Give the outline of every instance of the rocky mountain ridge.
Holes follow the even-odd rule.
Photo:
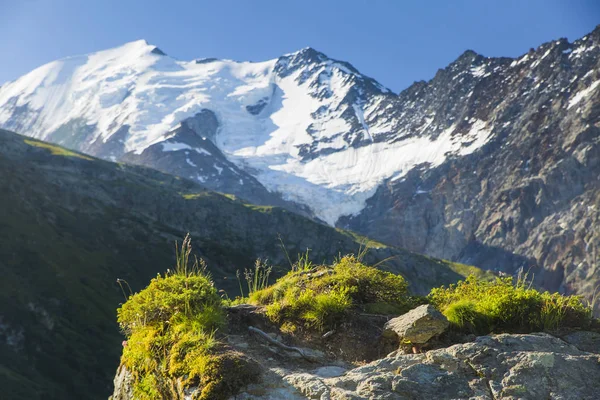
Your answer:
[[[510,273],[521,270],[535,274],[541,286],[548,289],[593,296],[599,285],[597,249],[600,243],[598,224],[600,216],[600,91],[596,90],[600,81],[600,28],[572,44],[564,39],[545,44],[518,59],[486,59],[468,51],[455,63],[438,73],[431,82],[417,84],[404,92],[404,96],[419,105],[418,110],[424,114],[434,105],[435,110],[449,110],[459,125],[474,118],[495,122],[492,137],[482,150],[461,158],[453,158],[437,168],[414,169],[402,180],[390,180],[380,187],[360,215],[346,219],[340,225],[368,234],[381,240],[427,254],[446,257]],[[470,68],[480,71],[474,79],[464,71]]]

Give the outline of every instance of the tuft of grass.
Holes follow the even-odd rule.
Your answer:
[[[191,388],[197,392],[193,398],[201,400],[216,399],[226,399],[238,392],[240,388],[255,380],[257,375],[256,369],[245,357],[228,349],[216,336],[219,329],[223,327],[225,319],[221,299],[204,267],[204,263],[196,259],[191,263],[191,240],[187,234],[180,248],[176,247],[176,265],[174,270],[154,278],[144,290],[132,295],[118,310],[118,322],[127,339],[124,346],[121,362],[133,373],[134,382],[133,389],[135,398],[142,400],[151,399],[184,398],[183,392]]]
[[[194,262],[190,264],[190,256],[192,251],[191,240],[189,233],[184,237],[180,250],[178,243],[175,244],[176,264],[173,274],[184,276],[184,277],[203,276],[210,280],[210,276],[207,270],[206,262],[194,256]],[[169,274],[172,271],[168,270]]]
[[[254,293],[267,287],[269,276],[273,268],[267,264],[267,262],[257,258],[253,269],[244,269],[244,278],[246,282],[248,291],[248,297]],[[242,299],[244,298],[244,291],[241,280],[241,274],[239,270],[236,270],[236,275]]]
[[[449,321],[455,326],[461,327],[462,330],[475,333],[484,331],[488,329],[489,323],[487,316],[477,310],[477,306],[475,302],[469,299],[462,299],[448,305],[444,312]]]
[[[29,145],[32,146],[46,149],[50,151],[52,155],[64,156],[69,157],[74,157],[90,161],[94,160],[93,158],[67,149],[59,146],[53,145],[49,143],[44,142],[30,139],[24,139],[24,142]]]
[[[224,197],[225,197],[232,201],[237,201],[237,197],[236,196],[232,194],[216,192],[218,193]]]
[[[250,303],[266,306],[266,314],[272,321],[283,324],[289,332],[295,330],[295,324],[320,331],[330,328],[342,320],[351,309],[369,313],[396,314],[406,312],[419,301],[408,294],[408,286],[403,277],[362,264],[356,256],[348,255],[339,259],[333,266],[318,266],[310,268],[296,268],[281,278],[274,284],[252,293],[249,298]]]
[[[524,276],[515,280],[511,277],[499,278],[490,282],[471,275],[466,280],[451,285],[447,288],[443,287],[432,289],[428,298],[448,319],[454,328],[460,331],[478,334],[486,334],[494,332],[515,332],[552,331],[561,328],[586,328],[591,322],[591,315],[589,307],[585,305],[580,296],[566,296],[556,293],[540,292],[533,288]]]
[[[280,246],[290,266],[292,272],[305,271],[312,269],[314,265],[310,258],[310,251],[311,251],[308,247],[305,252],[297,254],[296,262],[292,262],[289,254],[282,238],[278,233],[278,239],[280,243]]]

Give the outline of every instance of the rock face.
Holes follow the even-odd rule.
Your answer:
[[[398,336],[400,343],[423,344],[433,337],[444,332],[449,325],[448,319],[431,305],[422,305],[401,316],[389,320],[384,326],[384,330],[383,335],[389,337]]]
[[[108,400],[124,400],[133,399],[133,377],[129,371],[124,366],[120,366],[118,369],[114,379],[114,385],[115,389],[113,394]]]
[[[574,400],[597,399],[600,392],[600,355],[583,351],[559,339],[546,334],[482,336],[471,343],[460,344],[422,354],[400,355],[391,355],[363,366],[345,371],[337,367],[332,375],[329,371],[334,367],[318,368],[296,371],[265,365],[265,383],[250,388],[246,393],[239,394],[236,399],[274,400],[291,399],[349,400],[368,399],[372,400],[433,399],[570,399]]]
[[[590,298],[600,283],[598,252],[600,245],[600,114],[600,27],[572,44],[563,39],[546,43],[517,59],[488,58],[470,51],[465,53],[429,81],[416,83],[393,99],[385,97],[386,119],[394,131],[373,135],[374,141],[384,142],[387,148],[407,137],[414,141],[426,137],[430,146],[450,130],[450,141],[464,141],[463,151],[453,152],[442,164],[423,159],[421,163],[384,181],[357,215],[339,219],[337,225],[413,251],[514,274],[520,269],[534,273],[538,284],[548,290],[582,294]],[[366,124],[372,128],[380,124],[375,118],[367,116]],[[465,145],[486,141],[476,152]]]
[[[600,282],[598,254],[600,247],[600,57],[600,27],[572,44],[563,39],[544,44],[517,59],[487,58],[469,51],[449,66],[439,71],[431,81],[417,83],[400,94],[407,130],[416,131],[431,119],[424,132],[455,126],[460,133],[476,120],[488,121],[491,131],[490,140],[479,150],[463,157],[452,157],[439,166],[423,165],[412,170],[401,179],[391,179],[382,184],[358,216],[342,219],[338,224],[379,240],[426,254],[514,274],[520,269],[532,272],[540,286],[551,291],[582,294],[591,299]]]

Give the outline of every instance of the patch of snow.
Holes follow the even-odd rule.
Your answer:
[[[220,174],[221,176],[221,174],[223,170],[224,169],[220,167],[215,164],[213,164],[213,166],[217,171],[219,176]]]
[[[193,148],[189,145],[184,143],[174,142],[162,142],[161,145],[162,145],[162,149],[164,152],[168,152],[184,150],[190,150]]]
[[[582,100],[586,97],[590,95],[599,84],[600,86],[600,80],[593,82],[588,88],[587,88],[580,91],[571,98],[567,107],[567,109],[569,109],[576,105]]]
[[[210,152],[203,148],[194,148],[193,150],[200,154],[209,156],[213,156],[212,155]]]
[[[186,156],[186,161],[189,165],[193,167],[197,167],[197,165],[192,161],[188,158]]]
[[[23,329],[20,327],[15,327],[10,325],[6,322],[4,322],[4,317],[0,315],[0,338],[3,338],[5,343],[10,347],[17,351],[21,350],[25,337]]]
[[[481,65],[476,67],[471,68],[471,74],[475,77],[481,77],[485,75],[486,73],[486,67],[485,65]]]
[[[200,154],[211,156],[212,154],[208,151],[202,148],[193,148],[189,145],[184,143],[176,142],[169,142],[165,141],[160,143],[164,152],[168,152],[184,150],[192,150]]]
[[[570,57],[578,57],[582,55],[582,54],[586,52],[591,51],[595,48],[595,46],[591,46],[587,47],[583,46],[579,46],[577,49],[573,50],[569,56]]]
[[[529,58],[529,56],[527,53],[526,55],[519,59],[514,60],[510,65],[510,67],[513,67],[521,64],[526,62]]]
[[[541,57],[540,60],[543,60],[545,58],[551,53],[552,49],[553,48],[549,48]]]

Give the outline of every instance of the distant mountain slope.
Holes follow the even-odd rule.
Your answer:
[[[285,271],[287,262],[278,240],[279,234],[292,256],[310,247],[314,261],[329,261],[340,253],[356,252],[361,244],[353,235],[312,221],[280,208],[252,205],[205,189],[196,183],[144,168],[107,162],[6,131],[0,130],[0,301],[0,386],[3,399],[105,399],[111,391],[111,380],[118,362],[121,343],[115,320],[115,309],[124,297],[115,279],[125,279],[135,291],[145,286],[154,275],[174,266],[174,242],[190,231],[195,249],[206,261],[218,286],[234,295],[238,285],[234,271],[252,266],[255,257],[267,257],[276,267],[275,276]],[[469,271],[467,267],[436,260],[381,245],[367,253],[367,261],[373,263],[392,257],[382,267],[403,274],[417,293],[426,291],[432,286],[456,281]]]

